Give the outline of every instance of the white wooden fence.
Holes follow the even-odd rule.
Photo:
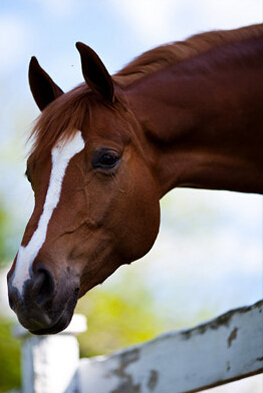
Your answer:
[[[86,329],[84,317],[76,315],[68,329],[55,336],[46,336],[38,337],[30,335],[24,329],[20,328],[15,332],[23,341],[22,359],[23,363],[23,393],[158,393],[187,393],[199,391],[263,372],[263,300],[251,306],[240,308],[226,313],[213,320],[190,329],[166,333],[149,342],[131,347],[108,356],[97,357],[79,360],[78,343],[75,335]]]

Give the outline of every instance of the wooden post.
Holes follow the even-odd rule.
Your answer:
[[[71,393],[75,391],[75,377],[76,371],[79,365],[79,347],[78,342],[75,336],[80,333],[86,331],[86,318],[82,315],[75,314],[67,329],[57,335],[41,336],[35,336],[31,334],[25,329],[18,325],[14,328],[14,335],[22,340],[22,393]]]

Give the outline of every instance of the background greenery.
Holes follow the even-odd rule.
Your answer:
[[[21,382],[20,373],[20,345],[18,341],[13,338],[11,332],[12,322],[8,319],[1,315],[1,309],[0,311],[0,392],[3,392],[19,386]],[[6,265],[6,261],[11,259],[13,248],[9,241],[12,233],[10,222],[10,217],[5,207],[5,204],[0,193],[0,269]]]

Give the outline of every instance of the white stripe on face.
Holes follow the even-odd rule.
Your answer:
[[[25,281],[30,278],[30,269],[38,253],[45,242],[48,225],[54,210],[59,202],[63,181],[68,164],[71,159],[84,148],[85,144],[80,131],[77,131],[74,137],[64,142],[59,141],[52,150],[52,166],[49,184],[43,209],[43,211],[40,217],[37,228],[26,247],[20,246],[17,257],[16,265],[13,278],[12,285],[18,289],[21,296],[22,294],[23,286]]]

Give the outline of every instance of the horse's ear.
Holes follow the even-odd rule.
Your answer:
[[[85,80],[88,85],[94,92],[98,94],[103,98],[110,102],[113,102],[114,96],[114,87],[112,79],[104,65],[101,60],[95,52],[88,46],[80,42],[76,42],[76,46],[80,54],[81,59],[82,71]]]
[[[55,83],[50,77],[40,66],[36,58],[37,57],[32,57],[30,62],[29,69],[29,83],[32,94],[36,103],[41,111],[50,103],[58,97],[64,93]]]

